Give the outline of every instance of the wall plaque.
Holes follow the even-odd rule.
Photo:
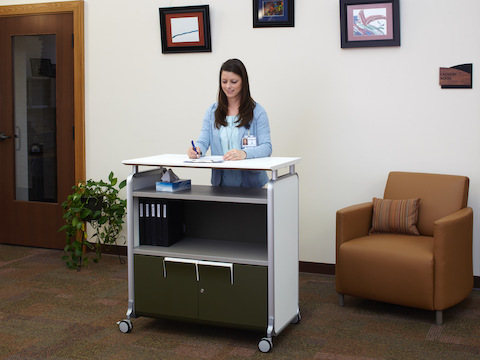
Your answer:
[[[472,64],[463,64],[448,68],[440,68],[440,78],[439,83],[442,89],[449,88],[472,88]]]

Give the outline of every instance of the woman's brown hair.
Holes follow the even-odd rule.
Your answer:
[[[238,127],[247,126],[253,118],[253,111],[255,107],[255,101],[251,98],[249,84],[247,71],[243,63],[237,59],[230,59],[223,63],[220,70],[219,79],[218,105],[215,114],[215,126],[218,130],[222,126],[227,126],[228,124],[226,118],[228,111],[228,102],[227,97],[222,89],[221,79],[223,71],[233,72],[242,78],[242,86],[239,110],[239,118],[236,123]]]

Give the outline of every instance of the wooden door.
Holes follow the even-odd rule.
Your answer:
[[[61,204],[70,192],[75,180],[74,118],[73,23],[73,14],[51,14],[47,15],[16,16],[0,18],[0,51],[2,58],[0,65],[0,213],[0,243],[13,244],[62,249],[65,244],[65,235],[56,231],[64,224]]]

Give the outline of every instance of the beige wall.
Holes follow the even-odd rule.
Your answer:
[[[216,99],[218,68],[224,60],[236,56],[244,61],[249,72],[253,97],[267,109],[272,130],[273,156],[300,156],[303,160],[297,167],[300,177],[300,260],[333,264],[335,260],[335,211],[350,204],[368,201],[374,196],[381,197],[388,172],[392,170],[418,171],[468,175],[471,180],[469,203],[475,210],[474,249],[475,275],[480,276],[480,241],[478,232],[480,207],[480,141],[480,79],[476,61],[480,56],[480,33],[477,29],[477,16],[480,12],[480,2],[476,0],[439,1],[435,0],[401,0],[401,47],[340,49],[339,0],[296,0],[295,27],[254,29],[252,25],[252,2],[227,0],[194,1],[152,0],[147,1],[115,0],[85,0],[87,178],[106,178],[110,170],[125,178],[130,170],[120,160],[162,153],[183,153],[199,132],[204,111]],[[162,55],[161,50],[158,7],[210,4],[213,52],[209,53]],[[438,84],[439,69],[465,63],[474,63],[473,90],[441,90]],[[208,183],[209,173],[191,174],[195,183]],[[34,2],[0,0],[0,5]],[[188,172],[178,170],[181,175],[190,176]]]

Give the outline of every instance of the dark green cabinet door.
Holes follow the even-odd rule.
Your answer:
[[[135,313],[138,315],[152,315],[156,313],[162,293],[162,276],[163,268],[161,259],[155,257],[139,255],[134,255],[134,274],[135,296]]]
[[[254,328],[265,328],[267,324],[268,303],[267,294],[267,267],[234,264],[233,269],[233,285],[232,280],[231,268],[226,267],[199,265],[199,319],[202,320]]]
[[[194,264],[171,262],[165,262],[163,257],[135,255],[134,275],[135,281],[135,311],[136,315],[177,317],[194,319],[198,318],[198,287],[196,269]]]

